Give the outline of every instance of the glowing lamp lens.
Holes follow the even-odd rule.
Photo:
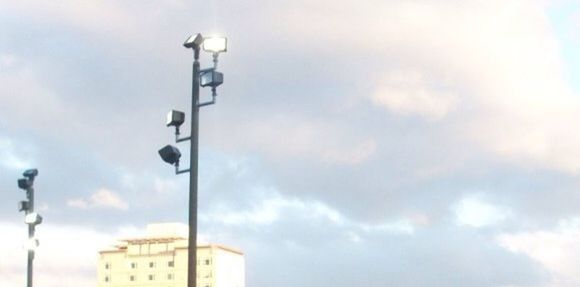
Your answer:
[[[203,49],[206,51],[216,53],[226,52],[227,50],[227,38],[223,37],[212,37],[204,39],[203,45]]]

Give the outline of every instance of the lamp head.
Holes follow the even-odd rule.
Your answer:
[[[37,176],[38,174],[38,170],[36,169],[30,169],[26,170],[23,174],[23,176],[27,177],[27,178],[31,179]]]
[[[200,72],[200,86],[205,87],[209,86],[214,88],[222,84],[223,82],[223,73],[215,71],[215,69],[208,69],[208,70]]]
[[[188,48],[199,49],[199,48],[202,44],[204,41],[203,36],[199,33],[189,37],[184,43],[184,47]]]
[[[178,163],[181,156],[181,154],[179,150],[175,147],[171,145],[167,145],[158,151],[159,155],[161,156],[162,160],[170,164],[174,165]]]
[[[184,123],[185,119],[185,113],[180,111],[175,110],[171,110],[167,115],[166,121],[166,125],[169,127],[170,126],[174,126],[178,128]]]
[[[211,52],[215,54],[221,53],[227,51],[227,39],[226,37],[222,37],[212,36],[214,37],[209,37],[204,39],[203,44],[203,50],[207,52]]]
[[[31,188],[32,186],[32,181],[30,179],[24,178],[20,178],[22,179],[18,179],[18,186],[20,189],[27,190]]]
[[[42,221],[42,217],[38,214],[39,213],[34,212],[27,214],[25,217],[25,223],[31,225],[37,225],[41,223]]]
[[[21,201],[18,203],[18,207],[19,211],[25,211],[25,212],[29,210],[30,209],[30,205],[28,201]]]

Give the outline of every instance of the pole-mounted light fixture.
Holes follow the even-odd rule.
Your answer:
[[[177,128],[178,128],[184,123],[185,119],[185,113],[180,111],[175,110],[171,110],[167,115],[166,122],[166,126],[173,126]]]
[[[203,50],[207,52],[218,53],[226,52],[227,50],[227,38],[223,37],[213,36],[212,37],[208,37],[204,39],[202,46],[203,46]]]
[[[185,120],[185,113],[174,110],[170,111],[167,117],[166,126],[175,126],[175,142],[190,141],[190,168],[186,170],[179,170],[179,161],[181,154],[175,146],[167,145],[158,151],[163,161],[175,166],[175,170],[176,174],[188,172],[190,176],[189,187],[189,228],[187,287],[196,287],[197,262],[196,258],[197,236],[197,191],[198,169],[198,147],[199,125],[199,108],[205,106],[215,104],[217,95],[216,89],[223,83],[224,77],[222,73],[217,71],[217,67],[219,54],[227,51],[227,39],[224,37],[209,37],[205,38],[199,33],[187,38],[183,45],[187,48],[191,48],[194,53],[192,80],[191,127],[191,135],[183,138],[179,138],[179,129]],[[200,51],[201,49],[212,54],[213,62],[213,67],[201,70],[199,60]],[[200,102],[199,97],[199,91],[200,87],[211,87],[211,101]]]
[[[34,212],[27,214],[25,217],[25,223],[31,225],[37,225],[41,223],[42,221],[42,217],[38,214],[39,213]]]
[[[24,222],[28,225],[28,239],[25,245],[25,249],[27,249],[27,287],[32,287],[33,281],[33,262],[35,251],[39,244],[38,239],[35,238],[35,227],[42,223],[42,217],[38,213],[34,212],[34,182],[35,178],[38,174],[38,169],[28,169],[23,174],[24,178],[18,179],[17,182],[19,188],[26,191],[27,200],[18,202],[18,210],[25,212],[25,218]]]

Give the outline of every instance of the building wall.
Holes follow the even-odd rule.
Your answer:
[[[183,287],[187,286],[187,240],[153,239],[144,239],[140,240],[128,241],[125,246],[120,246],[114,250],[101,251],[99,256],[98,271],[98,287],[134,287],[138,286]],[[244,258],[242,253],[220,245],[197,246],[197,287],[244,287]]]
[[[234,253],[221,249],[216,249],[215,252],[214,259],[215,269],[219,271],[215,279],[213,286],[218,287],[245,287],[245,262],[244,257],[238,254]]]

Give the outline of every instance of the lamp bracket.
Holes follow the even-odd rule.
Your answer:
[[[186,169],[182,170],[179,169],[179,161],[177,161],[174,166],[175,166],[175,171],[176,175],[183,173],[191,172],[190,171],[190,169]]]

